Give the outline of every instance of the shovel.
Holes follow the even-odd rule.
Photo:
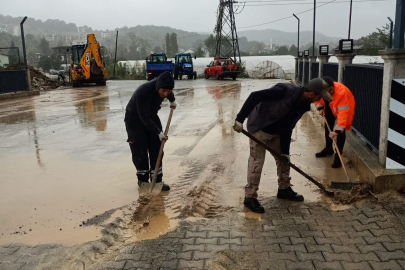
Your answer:
[[[336,150],[337,153],[341,162],[343,168],[347,177],[347,181],[345,182],[331,182],[331,188],[336,189],[346,190],[350,190],[352,189],[354,185],[359,184],[357,183],[353,183],[350,178],[348,174],[340,152],[337,146],[335,139],[333,139],[333,145]],[[330,134],[331,132],[331,130],[329,125],[324,115],[323,116],[323,117],[329,131]]]
[[[164,146],[166,141],[166,139],[162,139],[161,145],[158,156],[155,169],[150,187],[149,192],[155,195],[159,194],[161,191],[163,186],[163,182],[156,183],[158,173],[162,159]],[[173,113],[174,107],[171,107],[171,109],[166,127],[164,134],[167,137]]]
[[[311,182],[317,186],[323,191],[324,191],[326,195],[330,196],[334,196],[334,192],[329,190],[322,184],[304,172],[299,168],[293,164],[291,163],[290,162],[289,166],[306,178]],[[281,159],[281,156],[268,146],[264,143],[243,129],[241,132],[252,140],[267,150],[273,155],[280,159]]]

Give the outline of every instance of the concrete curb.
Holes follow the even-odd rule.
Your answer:
[[[0,95],[0,100],[4,100],[13,99],[17,98],[30,96],[35,95],[40,95],[40,91],[38,90],[34,90],[32,91],[28,91],[12,93],[4,94]]]

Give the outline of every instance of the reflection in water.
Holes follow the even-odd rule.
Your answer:
[[[238,111],[241,88],[241,83],[231,83],[229,84],[220,86],[210,87],[207,88],[209,94],[213,95],[214,98],[218,107],[218,121],[222,127],[222,136],[226,137],[229,135],[233,135],[234,131],[231,124],[230,126],[231,127],[229,132],[227,131],[227,127],[230,128],[225,123],[228,121],[233,121],[236,117]],[[225,114],[230,108],[230,115]]]
[[[80,123],[85,127],[90,125],[95,127],[97,131],[105,131],[107,127],[107,116],[109,109],[109,96],[105,96],[98,98],[92,98],[81,101],[75,103],[76,110],[78,114]],[[73,91],[73,95],[79,95],[81,94]],[[80,98],[75,97],[76,100]]]

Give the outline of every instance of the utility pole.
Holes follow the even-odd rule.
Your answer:
[[[392,47],[393,37],[393,21],[390,17],[386,17],[389,19],[390,23],[390,38],[389,49],[393,48]]]
[[[241,59],[240,54],[235,19],[235,13],[233,8],[233,4],[237,4],[239,2],[232,0],[220,0],[220,1],[217,13],[217,22],[214,31],[216,34],[216,51],[215,55],[216,57],[233,58],[232,60],[236,63],[241,63]]]
[[[313,21],[313,46],[312,55],[315,56],[315,31],[316,27],[315,29],[316,23],[316,0],[314,0],[314,6]]]
[[[117,29],[116,38],[116,42],[115,53],[114,68],[114,76],[113,74],[114,79],[115,79],[116,61],[117,53],[117,49],[118,35],[118,31]]]
[[[404,47],[404,40],[405,20],[405,5],[404,0],[397,0],[396,8],[395,27],[394,32],[394,48],[397,49],[403,49]]]
[[[348,39],[350,39],[351,29],[351,25],[352,11],[352,0],[350,0],[350,8],[349,23],[349,28],[348,35]]]
[[[298,21],[298,33],[297,48],[297,58],[299,55],[299,46],[300,30],[300,20],[294,13],[293,15]]]
[[[30,92],[31,88],[31,84],[30,71],[27,64],[27,60],[26,51],[25,42],[24,29],[23,25],[27,19],[29,17],[25,16],[23,20],[21,21],[20,26],[21,30],[22,44],[23,48],[24,62],[24,67],[26,71],[28,91],[29,90]]]

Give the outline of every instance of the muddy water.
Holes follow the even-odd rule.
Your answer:
[[[109,81],[106,87],[91,87],[49,92],[41,96],[0,103],[0,224],[0,244],[15,242],[30,244],[57,242],[64,244],[76,244],[100,238],[100,228],[119,214],[89,226],[80,226],[82,222],[111,210],[130,204],[138,199],[134,168],[132,164],[123,121],[126,105],[133,92],[142,81]],[[242,205],[249,152],[248,139],[242,134],[235,133],[232,128],[233,122],[244,101],[252,91],[268,88],[281,81],[274,80],[260,81],[251,80],[229,81],[199,80],[195,81],[177,81],[175,94],[179,106],[174,113],[165,150],[163,169],[165,182],[171,185],[172,190],[151,201],[147,206],[139,205],[137,211],[145,207],[145,214],[134,219],[133,240],[151,239],[174,229],[180,219],[210,218],[230,214],[237,214],[250,219],[261,219],[260,215],[248,212]],[[331,158],[316,160],[313,155],[323,147],[323,132],[318,128],[319,122],[309,115],[305,115],[294,130],[291,148],[292,161],[304,170],[327,183],[346,179],[342,170],[330,169]],[[271,156],[267,155],[258,199],[277,195],[277,182],[275,162]],[[303,194],[306,200],[313,201],[324,199],[319,191],[303,177],[292,171],[292,181],[295,190]],[[169,112],[168,103],[164,103],[159,114],[164,126]]]

